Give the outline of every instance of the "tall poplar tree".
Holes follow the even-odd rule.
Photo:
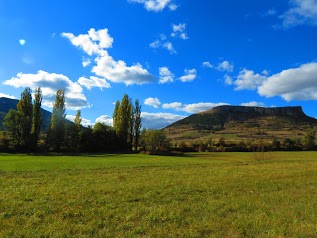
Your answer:
[[[136,151],[138,148],[139,143],[140,139],[140,131],[142,126],[141,109],[141,104],[140,106],[138,98],[135,102],[134,113],[134,123],[133,127],[134,133],[133,131],[134,137],[134,142],[133,140],[134,148]]]
[[[120,106],[120,101],[117,101],[115,105],[115,108],[113,114],[113,126],[115,129],[117,134],[118,132],[118,113]]]
[[[35,90],[33,108],[33,113],[32,130],[32,134],[33,146],[36,147],[38,142],[42,124],[42,115],[41,111],[42,95],[42,91],[40,87],[36,89]]]
[[[117,133],[121,146],[126,148],[124,149],[126,149],[130,146],[128,144],[129,140],[129,136],[131,121],[131,117],[132,109],[131,102],[127,94],[124,94],[117,113],[116,126]]]
[[[66,112],[65,114],[66,109],[65,104],[65,99],[64,90],[57,90],[56,95],[55,102],[53,106],[53,111],[51,120],[50,131],[50,143],[53,147],[55,150],[59,151],[61,148],[63,144],[65,139],[66,117]]]
[[[32,100],[31,89],[28,87],[24,89],[25,90],[21,93],[21,97],[17,105],[17,107],[18,111],[22,113],[24,118],[23,123],[23,125],[21,125],[22,131],[22,136],[21,134],[22,142],[22,147],[26,147],[30,145],[31,139],[32,122],[33,110]]]

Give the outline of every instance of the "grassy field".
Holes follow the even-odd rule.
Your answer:
[[[303,152],[283,153],[277,152],[265,156],[266,160],[254,160],[263,156],[250,153],[203,153],[191,154],[181,157],[164,157],[144,155],[100,155],[60,156],[0,155],[0,237],[167,237],[317,237],[317,152]]]

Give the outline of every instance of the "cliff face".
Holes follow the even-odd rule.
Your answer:
[[[306,116],[303,111],[301,106],[289,107],[277,107],[273,108],[273,107],[269,108],[261,107],[257,107],[235,106],[218,106],[211,110],[199,113],[200,114],[216,113],[227,114],[239,114],[237,113],[245,114],[247,113],[251,115],[253,114],[257,114],[262,116],[266,115],[267,116],[280,116],[301,117],[306,117]]]
[[[304,130],[308,128],[317,126],[317,119],[310,117],[305,114],[300,106],[292,107],[280,107],[272,108],[256,107],[234,106],[220,106],[206,111],[192,115],[174,123],[171,125],[165,128],[165,130],[169,135],[172,140],[184,141],[201,139],[210,136],[210,134],[227,136],[236,140],[249,139],[266,139],[270,140],[274,138],[284,139],[289,137],[294,138],[300,138]]]

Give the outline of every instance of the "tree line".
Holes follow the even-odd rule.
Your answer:
[[[49,127],[46,131],[41,132],[42,122],[41,106],[43,98],[41,88],[36,88],[33,100],[32,96],[32,92],[30,88],[25,88],[17,105],[17,110],[10,109],[3,121],[3,125],[7,130],[1,134],[0,143],[0,150],[5,151],[39,151],[92,152],[128,152],[132,150],[138,150],[140,143],[142,122],[141,113],[141,106],[137,98],[133,104],[132,99],[125,93],[121,101],[116,102],[113,114],[113,127],[99,122],[93,126],[83,127],[81,123],[82,122],[81,111],[78,110],[73,123],[66,121],[66,114],[65,93],[63,89],[56,92],[55,101],[53,105],[52,115]]]
[[[189,143],[181,142],[171,143],[162,130],[150,130],[142,129],[141,106],[138,99],[133,103],[132,99],[125,93],[122,100],[116,102],[113,114],[113,126],[98,122],[93,126],[83,127],[81,123],[82,122],[81,111],[78,109],[73,124],[66,120],[66,113],[65,94],[64,90],[58,90],[55,97],[50,124],[46,131],[41,131],[43,118],[42,117],[41,108],[43,95],[41,88],[35,89],[33,100],[32,96],[32,92],[30,88],[25,88],[17,105],[17,110],[10,109],[3,121],[3,125],[7,130],[0,133],[0,151],[25,152],[47,152],[51,151],[62,152],[91,152],[95,153],[112,152],[120,152],[143,151],[150,154],[178,154],[184,152],[207,151],[244,151],[248,152],[257,151],[289,151],[316,150],[316,133],[314,129],[307,129],[302,139],[285,139],[281,141],[274,139],[270,142],[262,140],[245,140],[238,142],[226,142],[224,138],[220,137],[218,141],[213,141],[212,136],[204,140],[193,141]]]

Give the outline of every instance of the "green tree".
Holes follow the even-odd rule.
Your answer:
[[[159,130],[147,130],[143,136],[143,138],[146,150],[151,152],[152,153],[159,153],[163,151],[169,151],[170,149],[170,141],[166,136],[163,131]]]
[[[20,125],[22,128],[22,146],[25,147],[29,146],[31,141],[32,120],[33,112],[33,110],[31,90],[28,86],[21,94],[21,97],[17,105],[17,107],[18,111],[22,113],[24,118],[23,123],[24,124]]]
[[[33,111],[32,130],[32,136],[33,146],[36,147],[39,139],[42,123],[41,102],[42,104],[42,91],[40,87],[36,89],[35,90],[33,107]]]
[[[113,114],[113,126],[117,132],[119,130],[118,127],[119,122],[118,121],[118,113],[120,106],[120,101],[116,101],[115,106],[115,108]]]
[[[142,125],[141,110],[141,104],[140,106],[139,101],[138,98],[135,102],[134,113],[134,129],[133,127],[134,133],[134,142],[133,140],[134,145],[134,149],[137,150],[139,145],[140,137],[140,133]]]
[[[19,149],[24,145],[23,131],[26,120],[24,115],[22,112],[10,109],[8,113],[6,115],[3,122],[4,127],[10,132],[10,143],[14,148]]]
[[[132,108],[131,101],[126,93],[124,95],[120,104],[119,109],[118,107],[115,123],[115,127],[119,142],[122,148],[127,149],[130,147],[129,143],[130,137],[129,137],[131,125],[132,112]]]
[[[305,150],[313,150],[315,147],[315,141],[316,135],[316,131],[312,129],[307,129],[309,130],[306,130],[303,140],[303,145]]]
[[[64,90],[57,90],[56,95],[55,102],[53,106],[53,111],[51,121],[50,130],[50,144],[55,150],[59,151],[61,148],[65,140],[65,136],[66,120],[65,121],[66,116],[65,97]]]
[[[82,111],[78,110],[74,119],[74,124],[66,126],[66,137],[65,135],[66,140],[67,141],[65,141],[69,151],[78,152],[80,146],[81,128],[82,127],[81,122],[82,121],[81,112]]]

